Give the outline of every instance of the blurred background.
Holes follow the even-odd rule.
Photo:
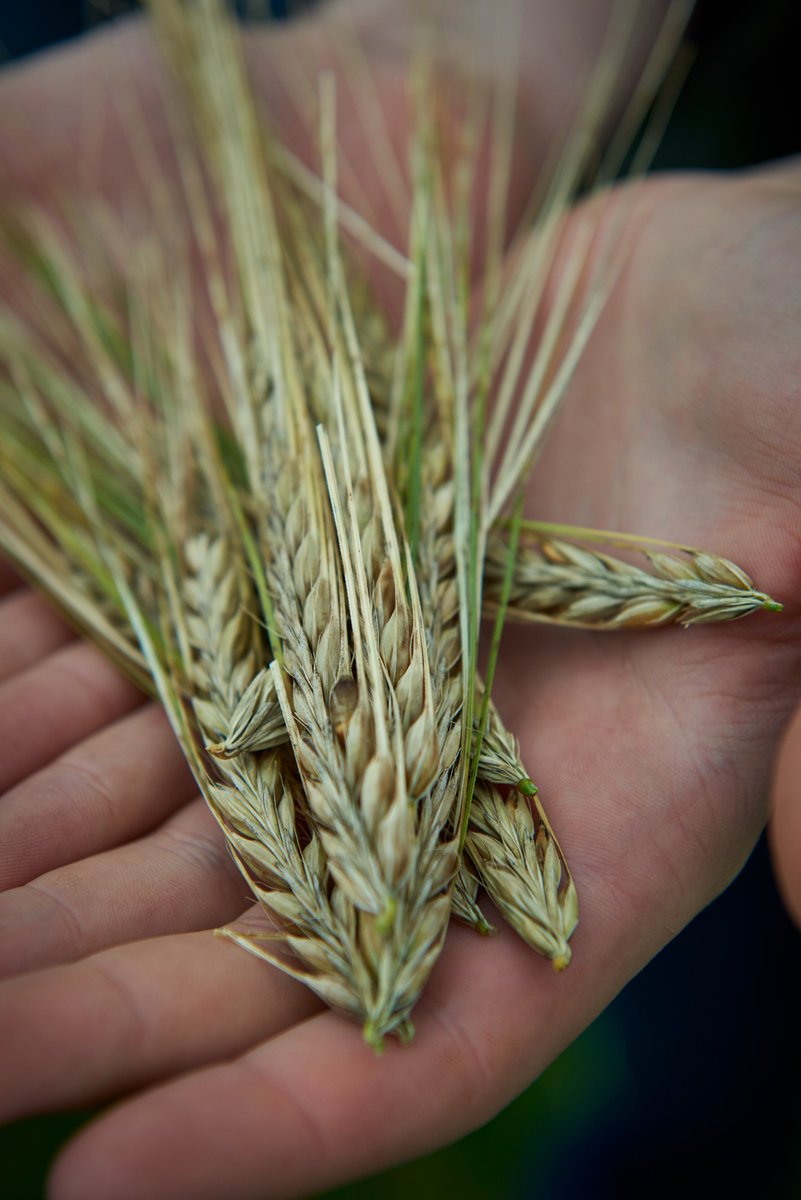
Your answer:
[[[625,1200],[629,1197],[720,1196],[732,1200],[791,1200],[801,1192],[801,937],[786,915],[774,885],[764,838],[736,882],[642,972],[583,1036],[541,1078],[489,1125],[445,1150],[356,1185],[326,1193],[325,1200],[424,1200],[451,1194],[462,1200]],[[801,43],[801,6],[794,0],[700,0],[691,31],[699,53],[655,162],[655,168],[734,169],[801,151],[798,93],[798,48]],[[21,58],[136,8],[123,0],[43,0],[27,5],[0,0],[0,61]],[[23,1120],[0,1131],[0,1199],[40,1200],[48,1167],[58,1147],[91,1113]],[[264,0],[259,11],[278,20],[286,16],[287,0]]]

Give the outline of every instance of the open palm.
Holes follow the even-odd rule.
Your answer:
[[[731,627],[607,635],[536,629],[508,630],[497,681],[497,703],[520,742],[574,870],[583,906],[571,971],[558,977],[507,929],[491,941],[454,927],[416,1015],[417,1036],[410,1047],[390,1046],[380,1062],[362,1046],[360,1030],[321,1008],[307,991],[207,932],[240,916],[248,903],[246,889],[193,785],[164,719],[89,646],[76,642],[41,601],[8,576],[0,610],[0,834],[0,1021],[7,1043],[0,1058],[0,1104],[7,1117],[132,1094],[83,1133],[60,1157],[51,1186],[55,1199],[296,1196],[420,1153],[459,1135],[496,1112],[584,1028],[631,976],[733,877],[764,824],[768,778],[777,742],[799,692],[801,541],[796,532],[801,502],[801,352],[794,337],[801,313],[801,169],[787,167],[744,177],[662,179],[619,201],[637,205],[630,263],[596,332],[532,486],[530,508],[540,517],[683,539],[735,559],[787,607],[782,617],[759,616]],[[35,70],[4,85],[35,94]],[[61,64],[63,96],[76,84]]]

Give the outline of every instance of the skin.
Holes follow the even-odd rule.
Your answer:
[[[734,558],[787,607],[781,616],[760,615],[730,627],[606,635],[524,628],[507,632],[497,679],[497,702],[520,744],[575,873],[583,907],[570,971],[558,976],[506,929],[490,941],[455,926],[416,1014],[417,1037],[409,1048],[391,1044],[380,1061],[364,1047],[359,1029],[321,1008],[304,989],[208,932],[244,911],[247,893],[189,779],[163,718],[89,646],[80,643],[5,567],[0,578],[0,790],[0,1030],[0,1111],[5,1119],[113,1098],[119,1101],[61,1151],[49,1184],[51,1200],[208,1200],[298,1197],[433,1149],[490,1118],[555,1058],[648,960],[734,877],[766,822],[772,765],[801,688],[801,491],[801,352],[796,334],[801,314],[801,166],[792,162],[738,176],[666,176],[607,199],[605,216],[630,216],[628,263],[581,364],[531,487],[530,507],[539,517],[678,538]],[[103,104],[110,68],[127,62],[146,105],[157,78],[145,36],[127,29],[7,75],[0,86],[0,149],[18,190],[41,199],[53,186],[78,188],[75,137]],[[777,763],[774,843],[791,905],[801,917],[801,719],[795,718]],[[136,196],[129,155],[106,128],[109,152],[93,183],[112,198]],[[523,188],[548,144],[548,129],[536,125],[535,105],[524,113],[532,131],[516,185]],[[385,57],[388,112],[400,103],[395,49],[375,47]],[[309,24],[297,35],[307,52],[325,57],[325,39]],[[252,51],[268,96],[270,44],[259,40]],[[358,127],[342,131],[358,162]],[[559,5],[536,10],[546,32]]]

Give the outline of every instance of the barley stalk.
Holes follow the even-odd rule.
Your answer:
[[[253,354],[249,362],[238,350],[248,393],[233,397],[232,419],[238,429],[252,424],[256,435],[248,447],[249,511],[255,523],[271,607],[272,679],[302,786],[301,807],[321,845],[333,884],[330,904],[350,931],[351,969],[360,989],[359,1004],[367,1039],[378,1046],[387,1031],[408,1029],[410,1012],[441,945],[449,910],[448,885],[456,867],[455,848],[440,842],[453,789],[448,773],[436,776],[442,758],[431,699],[431,683],[414,577],[408,569],[390,498],[327,199],[325,261],[318,264],[307,226],[283,207],[285,198],[269,179],[239,56],[218,4],[204,3],[183,50],[196,110],[209,133],[217,181],[228,210]],[[312,427],[322,417],[318,451]],[[213,76],[219,85],[213,94],[204,86]]]

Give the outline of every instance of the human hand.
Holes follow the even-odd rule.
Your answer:
[[[245,891],[189,782],[162,720],[90,649],[73,643],[38,601],[20,595],[4,603],[2,652],[11,663],[0,701],[7,785],[19,781],[0,809],[16,880],[35,883],[3,897],[9,972],[45,969],[10,980],[0,990],[0,1021],[16,1034],[0,1068],[15,1113],[82,1103],[164,1081],[105,1116],[66,1151],[54,1173],[53,1196],[238,1196],[297,1195],[434,1147],[490,1116],[559,1052],[646,960],[729,880],[764,821],[764,786],[776,739],[796,694],[798,613],[727,628],[609,636],[525,630],[508,633],[497,683],[498,702],[521,743],[568,853],[581,891],[583,916],[570,973],[558,978],[506,930],[490,943],[456,927],[416,1015],[417,1037],[410,1048],[390,1047],[380,1063],[363,1049],[358,1030],[317,1007],[307,992],[201,930],[239,915]],[[792,266],[798,251],[798,175],[788,170],[734,179],[660,181],[643,188],[630,264],[598,331],[538,473],[530,501],[538,516],[679,537],[740,560],[772,594],[790,599],[797,588],[794,483],[801,453],[793,390],[799,363],[792,337],[801,297]]]
[[[801,928],[801,708],[797,708],[789,724],[776,758],[773,781],[771,809],[770,842],[779,887],[787,907],[797,925]]]

